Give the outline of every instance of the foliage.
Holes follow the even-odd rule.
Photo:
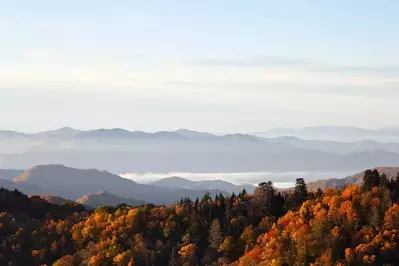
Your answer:
[[[89,212],[79,205],[54,205],[35,197],[30,198],[17,191],[0,190],[0,265],[60,265],[335,265],[394,265],[399,259],[399,226],[398,179],[392,179],[373,171],[367,171],[365,177],[365,185],[360,188],[354,185],[341,189],[329,189],[324,191],[308,192],[304,179],[298,179],[294,191],[281,193],[276,191],[271,182],[260,183],[253,196],[243,192],[229,197],[219,194],[213,200],[208,193],[200,200],[184,199],[172,206],[151,206],[133,207],[122,205],[115,208],[103,206]]]

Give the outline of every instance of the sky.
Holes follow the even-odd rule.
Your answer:
[[[0,11],[0,129],[34,132],[68,126],[80,129],[109,128],[152,131],[186,128],[217,133],[240,132],[258,132],[277,127],[299,127],[321,125],[338,125],[374,128],[399,126],[398,106],[399,100],[399,1],[340,0],[332,1],[206,1],[123,1],[107,1],[95,0],[75,1],[14,0],[2,1]]]

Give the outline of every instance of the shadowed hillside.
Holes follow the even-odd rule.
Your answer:
[[[107,191],[115,195],[128,198],[132,198],[156,204],[164,204],[176,202],[182,198],[189,197],[195,198],[203,195],[206,189],[197,189],[165,188],[152,185],[147,185],[139,184],[109,172],[92,169],[85,170],[66,167],[61,165],[40,165],[32,168],[26,171],[18,177],[13,179],[16,185],[34,185],[38,186],[44,190],[46,194],[56,195],[68,199],[75,200],[86,194],[93,193],[100,191]],[[215,189],[209,190],[212,196],[221,192],[226,195],[230,193]]]
[[[353,184],[357,185],[361,185],[363,181],[363,177],[365,172],[364,171],[354,175],[339,179],[337,178],[328,179],[324,180],[320,180],[308,183],[308,187],[311,191],[315,191],[319,188],[325,190],[323,189],[332,188],[340,188]],[[378,167],[373,169],[378,170],[381,174],[386,174],[390,179],[394,178],[398,175],[399,171],[399,167]]]
[[[138,206],[146,204],[146,202],[129,198],[121,197],[119,197],[110,193],[106,191],[102,191],[100,192],[87,194],[75,201],[81,204],[86,205],[93,207],[106,206],[116,206],[122,204],[124,204],[132,206]]]

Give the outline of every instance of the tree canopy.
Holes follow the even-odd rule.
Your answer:
[[[213,199],[207,192],[201,200],[182,199],[179,203],[168,206],[145,205],[138,207],[123,205],[116,207],[101,207],[89,211],[79,204],[53,205],[37,197],[29,197],[17,191],[0,190],[0,265],[96,265],[368,265],[395,265],[399,259],[399,179],[385,176],[371,170],[365,173],[363,186],[359,187],[353,185],[340,189],[319,190],[315,192],[307,191],[305,179],[298,179],[294,189],[282,192],[277,190],[270,181],[259,184],[254,194],[250,195],[243,191],[237,195],[218,195]]]

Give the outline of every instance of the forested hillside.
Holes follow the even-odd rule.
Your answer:
[[[377,171],[367,170],[362,187],[351,185],[345,188],[313,192],[308,192],[304,179],[298,179],[295,190],[283,194],[276,191],[271,182],[260,183],[252,196],[244,191],[228,198],[218,194],[214,199],[207,193],[200,199],[183,199],[175,205],[163,206],[146,205],[139,207],[120,205],[116,207],[99,207],[92,211],[85,210],[81,205],[69,203],[53,205],[40,198],[28,197],[16,191],[0,190],[0,265],[53,265],[244,265],[395,265],[399,259],[399,176],[391,180]]]

